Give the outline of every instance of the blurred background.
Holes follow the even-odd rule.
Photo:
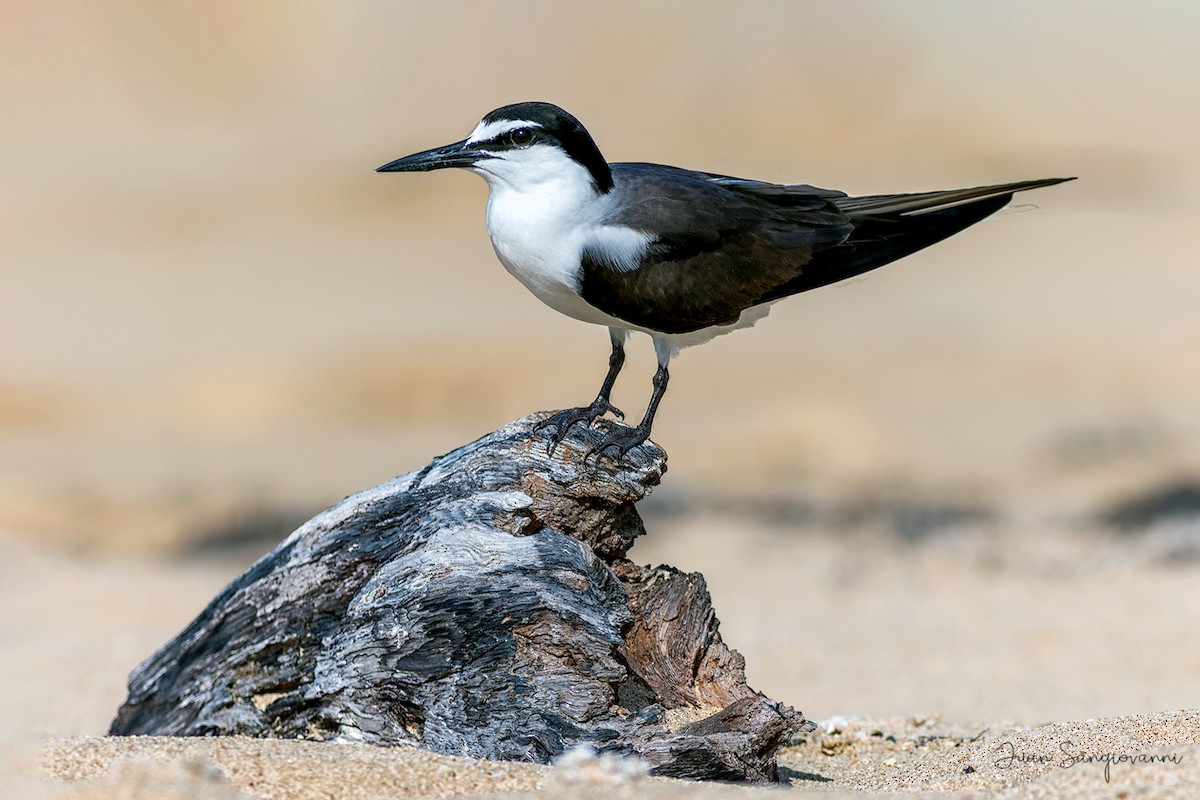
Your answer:
[[[759,326],[680,355],[655,431],[672,470],[645,509],[652,535],[631,555],[706,572],[728,640],[747,655],[751,683],[813,715],[930,713],[1034,721],[1194,706],[1200,684],[1200,650],[1180,650],[1180,634],[1200,611],[1197,575],[1200,451],[1198,212],[1200,208],[1200,4],[1185,0],[767,2],[551,3],[8,1],[0,9],[0,254],[0,537],[5,669],[36,678],[88,656],[77,694],[27,693],[19,702],[60,709],[38,722],[47,733],[100,732],[123,695],[124,673],[188,621],[223,583],[315,511],[531,412],[589,402],[606,369],[607,335],[546,309],[497,264],[484,229],[485,184],[471,174],[375,175],[387,160],[464,137],[488,109],[525,99],[555,101],[582,119],[610,160],[647,160],[778,182],[805,182],[857,193],[920,191],[1074,174],[1080,181],[1020,196],[1020,205],[928,251],[865,277],[781,302]],[[648,340],[636,338],[614,400],[636,419],[649,395],[653,361]]]

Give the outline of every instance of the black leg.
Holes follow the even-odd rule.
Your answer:
[[[618,375],[623,367],[625,360],[625,354],[623,343],[614,337],[612,341],[612,350],[610,355],[608,372],[597,397],[591,407],[601,405],[606,411],[610,411],[618,417],[624,420],[624,413],[610,403],[611,393]]]
[[[594,401],[588,406],[561,411],[548,418],[538,425],[536,429],[555,428],[549,439],[548,451],[552,452],[567,434],[572,426],[580,422],[590,425],[598,418],[609,411],[623,420],[625,414],[611,404],[610,397],[617,378],[624,364],[625,358],[623,343],[624,335],[614,331],[610,333],[612,348],[609,360],[609,368],[599,393]]]
[[[653,392],[643,418],[636,427],[617,427],[589,451],[585,459],[593,455],[598,457],[611,448],[616,448],[618,458],[625,455],[628,451],[645,442],[649,437],[656,412],[667,387],[669,374],[666,364],[660,364],[653,379]]]

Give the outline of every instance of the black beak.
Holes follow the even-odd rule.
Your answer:
[[[429,171],[438,169],[456,167],[468,167],[485,158],[491,157],[491,153],[466,147],[468,143],[464,140],[455,143],[421,152],[401,158],[377,168],[376,172]]]

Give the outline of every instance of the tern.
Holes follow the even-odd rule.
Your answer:
[[[647,439],[668,383],[670,359],[681,349],[757,323],[780,299],[863,274],[934,244],[986,218],[1010,202],[1014,193],[1058,184],[1073,178],[1053,178],[946,191],[857,196],[804,184],[778,184],[649,163],[608,163],[584,126],[563,108],[545,102],[522,102],[488,112],[466,139],[397,159],[376,169],[380,173],[462,168],[482,176],[490,187],[485,221],[495,251],[503,266],[541,301],[571,318],[608,327],[611,345],[608,371],[596,399],[588,406],[561,411],[544,420],[539,429],[549,429],[552,451],[578,422],[590,425],[607,412],[625,418],[609,399],[625,358],[624,346],[630,331],[650,335],[659,362],[645,414],[636,426],[613,426],[588,455],[615,449],[618,458]]]

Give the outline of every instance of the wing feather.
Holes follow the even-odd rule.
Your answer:
[[[583,254],[581,293],[586,301],[608,314],[635,325],[667,333],[683,333],[736,322],[743,309],[756,304],[764,294],[798,277],[817,250],[844,240],[854,230],[846,215],[831,203],[832,196],[795,194],[785,203],[770,202],[762,193],[741,191],[737,185],[711,180],[703,173],[639,164],[614,164],[613,168],[621,223],[653,236],[636,270],[617,271],[586,250]]]
[[[1053,185],[1069,181],[1075,178],[1052,178],[955,190],[918,193],[846,197],[834,201],[837,206],[851,216],[900,214],[911,215],[921,214],[956,205]]]
[[[734,324],[745,309],[859,275],[936,243],[985,218],[1007,204],[1015,192],[1055,185],[1071,178],[1057,178],[938,192],[850,197],[841,192],[802,185],[779,185],[650,164],[612,164],[615,184],[614,218],[603,222],[624,225],[651,237],[636,268],[621,270],[586,250],[583,255],[581,293],[587,302],[614,317],[637,326],[666,333],[687,333],[709,327]]]

